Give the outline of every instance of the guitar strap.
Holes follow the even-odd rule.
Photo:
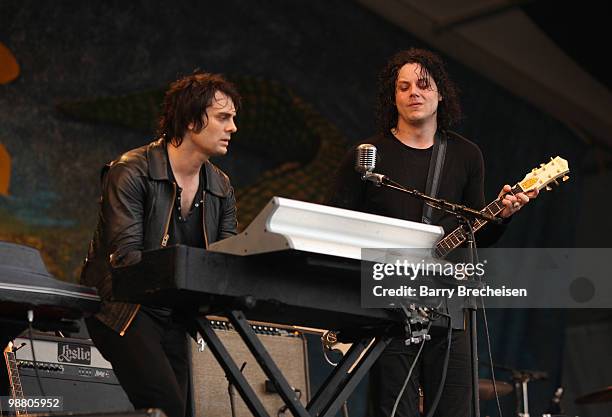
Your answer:
[[[447,139],[446,132],[437,131],[434,137],[434,143],[429,166],[425,194],[432,197],[436,197],[438,192],[442,172],[444,163],[447,145]],[[433,208],[425,203],[423,203],[423,209],[422,222],[426,224],[431,224]]]

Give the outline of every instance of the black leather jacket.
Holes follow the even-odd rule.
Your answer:
[[[111,328],[123,335],[138,311],[140,305],[112,301],[112,291],[111,268],[139,262],[141,251],[164,247],[169,239],[168,230],[176,194],[176,186],[168,177],[165,143],[160,139],[145,146],[129,151],[102,169],[102,192],[98,224],[81,274],[81,284],[96,287],[103,301],[101,308],[96,317]],[[227,176],[210,162],[205,162],[207,181],[202,197],[204,202],[203,231],[206,245],[236,234],[237,226],[234,191]]]

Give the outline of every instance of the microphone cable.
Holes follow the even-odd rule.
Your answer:
[[[390,417],[395,417],[400,401],[404,393],[409,381],[413,371],[417,363],[426,342],[427,340],[423,339],[411,366],[400,391],[395,401]],[[401,302],[400,304],[409,321],[410,317],[405,306]],[[428,334],[432,324],[430,320],[427,327],[427,334]]]
[[[483,318],[485,331],[485,335],[487,346],[487,351],[489,360],[494,391],[499,417],[503,417],[501,406],[497,389],[494,365],[492,354],[491,342],[486,311],[484,300],[484,296],[482,294],[480,298],[482,309]],[[478,264],[479,262],[476,243],[475,239],[472,239],[474,247],[473,249],[474,259]],[[467,222],[470,234],[474,237],[474,231],[471,222]],[[481,276],[478,276],[478,282],[483,283]],[[477,349],[477,346],[472,348]],[[475,325],[476,323],[472,324]]]
[[[439,384],[433,404],[426,417],[432,417],[437,408],[442,394],[446,379],[449,362],[451,346],[452,334],[452,323],[450,315],[440,312],[436,313],[448,318],[447,344],[445,354],[441,379]]]
[[[35,349],[34,344],[32,322],[33,324],[34,314],[33,310],[27,310],[27,314],[29,337],[31,345],[31,349],[34,368],[35,373],[38,386],[43,397],[46,397],[46,394],[43,388],[41,379],[39,374],[38,367],[38,363],[36,359]]]

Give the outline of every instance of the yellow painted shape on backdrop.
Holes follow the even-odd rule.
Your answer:
[[[0,41],[0,84],[7,84],[13,81],[19,76],[20,72],[20,68],[15,57],[11,51]]]

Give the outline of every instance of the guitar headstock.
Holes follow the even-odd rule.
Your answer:
[[[552,160],[546,164],[541,164],[540,168],[535,168],[525,176],[523,180],[518,183],[523,192],[534,190],[541,190],[542,188],[551,189],[550,184],[554,183],[558,186],[558,179],[565,181],[570,178],[566,175],[569,173],[569,166],[567,161],[559,156],[550,159]]]

